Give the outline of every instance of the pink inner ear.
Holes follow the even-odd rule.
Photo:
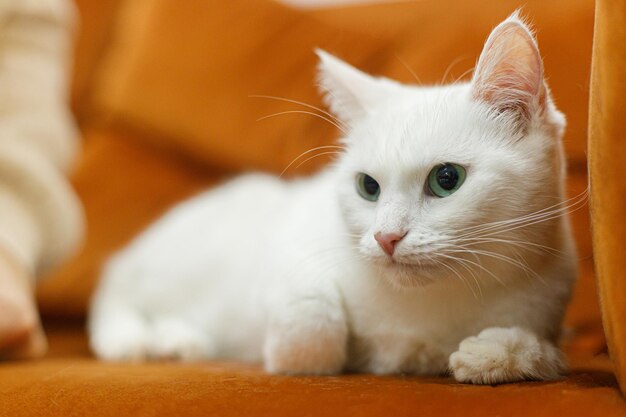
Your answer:
[[[543,81],[543,65],[536,44],[530,33],[521,22],[507,20],[494,29],[486,43],[479,60],[473,81],[473,97],[488,104],[501,112],[514,112],[519,119],[528,121],[536,111],[541,111],[545,106],[545,93]]]

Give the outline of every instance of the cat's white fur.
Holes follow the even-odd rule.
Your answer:
[[[311,178],[286,181],[267,175],[247,175],[192,199],[173,209],[108,263],[92,305],[89,325],[91,345],[100,358],[113,360],[230,358],[263,362],[270,373],[331,374],[352,370],[379,373],[440,374],[450,370],[458,381],[480,383],[557,378],[567,368],[556,344],[564,311],[576,273],[574,249],[564,208],[564,159],[560,140],[566,122],[552,103],[535,41],[526,25],[514,14],[494,29],[481,56],[472,81],[448,86],[414,87],[367,75],[320,50],[320,81],[331,109],[348,129],[337,162]],[[427,174],[435,165],[450,161],[466,167],[467,179],[456,193],[440,199],[426,191]],[[382,189],[378,202],[364,200],[355,191],[355,176],[363,171],[377,180]],[[393,259],[382,250],[373,236],[377,233],[409,233],[397,244]]]

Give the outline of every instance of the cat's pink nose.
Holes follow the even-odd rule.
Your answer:
[[[406,232],[402,234],[392,233],[383,233],[379,232],[374,235],[375,239],[383,250],[390,256],[392,256],[395,250],[395,247],[398,242],[403,239],[406,234]]]

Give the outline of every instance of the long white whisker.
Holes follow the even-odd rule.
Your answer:
[[[488,243],[509,244],[514,246],[532,250],[537,253],[543,252],[547,252],[554,255],[565,254],[565,252],[561,251],[545,245],[538,244],[534,242],[508,239],[475,237],[468,237],[470,238],[459,239],[455,239],[455,242],[462,243],[469,247],[475,245]],[[529,245],[532,248],[528,248]]]
[[[296,169],[297,169],[304,164],[309,161],[318,157],[326,155],[341,154],[341,152],[335,151],[330,151],[328,152],[322,152],[314,155],[306,159],[298,164],[295,168]]]
[[[576,205],[586,203],[588,196],[588,192],[587,190],[572,198],[534,212],[515,218],[497,221],[468,227],[457,230],[457,233],[474,231],[477,229],[485,230],[482,228],[488,228],[500,226],[531,219],[546,214],[561,210],[565,210]],[[556,211],[552,209],[557,208]]]
[[[480,294],[481,300],[483,299],[483,295],[481,286],[480,285],[479,277],[476,275],[476,271],[475,271],[469,266],[467,264],[468,262],[471,266],[474,263],[463,258],[447,256],[445,256],[451,259],[452,261],[456,262],[461,266],[466,269],[469,273],[474,282],[475,282]]]
[[[302,110],[290,110],[288,111],[284,111],[264,116],[256,120],[257,122],[278,116],[282,115],[291,114],[304,114],[311,115],[318,118],[322,119],[339,129],[342,133],[347,134],[346,129],[333,120],[323,115],[316,113],[308,111]]]
[[[486,234],[481,235],[481,237],[487,237],[511,231],[541,223],[559,218],[572,213],[581,209],[584,207],[584,204],[572,209],[571,208],[566,211],[551,213],[546,216],[530,222],[525,222],[522,224],[515,225],[509,229],[492,231]]]
[[[471,251],[480,255],[491,257],[498,260],[505,262],[517,267],[522,270],[530,272],[534,277],[541,281],[543,281],[542,277],[529,267],[525,265],[518,260],[513,259],[505,255],[494,252],[482,250],[472,249]],[[460,248],[464,248],[461,250],[448,250],[448,252],[456,252],[458,253],[469,252],[469,250],[459,245]]]
[[[457,236],[457,238],[464,238],[478,235],[484,237],[510,231],[558,218],[581,209],[585,206],[586,202],[587,201],[581,200],[573,203],[567,206],[547,212],[531,215],[533,216],[524,216],[520,218],[504,221],[500,224],[486,225],[484,227],[469,231]],[[488,231],[492,231],[491,233],[485,234],[481,234]],[[507,229],[503,229],[507,226],[514,226]]]
[[[478,295],[464,277],[455,269],[450,265],[449,265],[444,262],[439,262],[439,266],[440,265],[445,267],[454,273],[460,280],[462,282],[469,288],[473,295],[477,300],[481,300],[480,299]]]
[[[310,104],[300,101],[276,96],[264,95],[250,95],[247,97],[254,98],[262,98],[269,99],[291,103],[299,105],[318,111],[324,115],[334,120],[339,124],[343,126],[341,120],[331,113],[325,110]]]
[[[396,55],[395,54],[395,58],[404,66],[414,79],[417,83],[418,85],[422,83],[420,79],[415,72],[400,56]]]
[[[498,277],[492,272],[478,262],[474,262],[467,259],[463,259],[464,261],[469,263],[486,272],[492,277],[499,283],[504,286],[504,284],[499,277]],[[464,253],[476,255],[472,251],[466,250],[449,250],[449,249],[445,251],[448,253]],[[442,253],[441,256],[447,257],[451,259],[458,260],[462,258],[447,255]]]
[[[516,218],[502,220],[481,225],[467,227],[458,231],[468,230],[472,229],[486,225],[493,225],[505,222],[515,221],[523,218],[540,214],[555,209],[560,209],[569,205],[573,205],[578,203],[578,200],[583,201],[588,198],[588,189],[587,189],[575,196],[552,205]]]
[[[317,150],[328,149],[336,149],[341,150],[345,149],[341,146],[333,145],[328,145],[324,146],[319,146],[308,150],[304,152],[303,152],[291,161],[282,171],[278,177],[282,177],[287,170],[302,157],[308,154]]]
[[[452,83],[452,84],[456,84],[461,81],[464,77],[474,71],[475,67],[471,67],[456,78]]]
[[[455,59],[449,64],[444,73],[441,80],[441,84],[445,84],[447,76],[448,76],[451,71],[454,67],[465,59],[468,57],[466,57],[460,56]]]

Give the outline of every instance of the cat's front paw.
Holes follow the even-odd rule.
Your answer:
[[[552,344],[523,329],[515,327],[513,328],[489,328],[482,331],[478,336],[467,338],[460,343],[459,350],[451,355],[449,361],[449,367],[456,380],[463,383],[484,384],[493,384],[513,382],[525,380],[550,380],[559,378],[566,371],[567,367],[560,351]]]
[[[153,320],[152,332],[150,343],[150,357],[156,359],[176,359],[184,361],[196,361],[215,355],[215,348],[208,340],[203,332],[198,328],[184,320],[171,317],[162,317]]]
[[[346,360],[347,338],[348,330],[342,312],[325,303],[314,300],[303,300],[289,307],[288,314],[283,313],[280,317],[276,317],[270,324],[264,348],[264,362],[265,368],[269,373],[327,375],[340,373],[344,368]]]
[[[97,326],[92,326],[90,337],[90,344],[92,349],[100,359],[111,361],[126,361],[137,362],[147,359],[149,350],[149,334],[146,325],[140,321],[129,316],[127,317],[112,317],[100,320]]]

